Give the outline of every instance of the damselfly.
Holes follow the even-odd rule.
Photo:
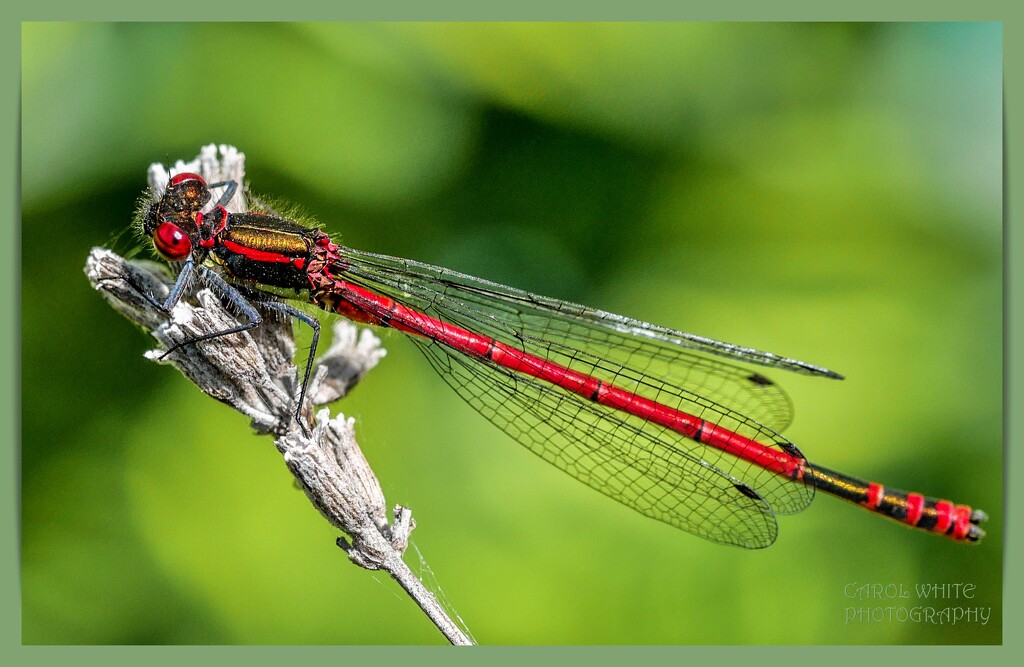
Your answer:
[[[341,247],[322,231],[267,211],[229,212],[226,207],[240,187],[234,180],[209,184],[200,175],[184,171],[172,177],[162,195],[141,213],[141,228],[165,259],[181,266],[176,282],[164,302],[145,294],[148,301],[169,313],[198,274],[237,309],[243,320],[237,326],[180,343],[166,351],[259,327],[262,318],[254,303],[295,318],[312,327],[312,347],[297,397],[296,420],[303,420],[302,408],[320,332],[318,319],[279,299],[282,292],[358,322],[403,331],[416,342],[436,371],[470,405],[534,453],[588,485],[639,512],[715,542],[755,548],[770,546],[777,534],[776,514],[801,511],[818,490],[858,504],[870,511],[957,541],[976,542],[985,534],[978,524],[987,519],[983,511],[857,479],[809,462],[781,432],[792,418],[789,400],[773,381],[736,361],[840,380],[834,371],[792,359],[667,328],[519,290],[427,264]],[[224,190],[210,208],[214,189]]]

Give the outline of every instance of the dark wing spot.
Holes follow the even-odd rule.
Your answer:
[[[790,442],[786,441],[777,441],[776,444],[778,446],[785,452],[791,456],[798,458],[803,458],[802,452],[794,445]]]
[[[755,373],[746,378],[753,383],[760,386],[769,386],[774,384],[771,380],[764,376],[759,373]]]
[[[734,487],[744,495],[755,500],[763,500],[761,496],[755,491],[749,487],[743,484],[735,484]]]

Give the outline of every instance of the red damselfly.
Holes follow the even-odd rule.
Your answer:
[[[262,322],[257,306],[295,318],[312,327],[312,347],[297,397],[296,419],[303,423],[302,407],[321,327],[315,317],[279,299],[282,292],[360,323],[392,328],[410,335],[439,374],[470,405],[534,453],[583,482],[639,512],[715,542],[757,549],[772,544],[777,533],[776,514],[802,511],[819,490],[905,524],[960,541],[977,542],[985,533],[978,525],[988,517],[980,510],[850,477],[809,462],[781,432],[793,417],[787,397],[773,381],[736,361],[840,380],[838,373],[797,360],[670,329],[522,291],[427,264],[341,247],[322,231],[265,210],[229,213],[227,205],[240,189],[235,180],[209,184],[200,175],[186,171],[171,177],[166,190],[140,213],[141,229],[165,259],[180,266],[176,283],[162,303],[145,293],[148,302],[169,313],[197,275],[238,309],[244,323],[174,345],[166,355],[186,345],[250,330]],[[212,191],[224,190],[211,207]]]

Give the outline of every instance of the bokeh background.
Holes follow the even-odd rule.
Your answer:
[[[999,643],[1002,623],[1002,113],[1001,30],[997,24],[25,24],[23,31],[22,184],[22,606],[25,643],[287,643],[428,644],[444,642],[388,577],[359,570],[333,545],[334,533],[295,489],[271,442],[251,435],[244,417],[204,397],[174,371],[143,360],[149,341],[91,291],[81,271],[87,254],[128,226],[150,162],[194,157],[203,143],[233,143],[247,154],[252,189],[296,202],[347,245],[436,263],[508,284],[829,366],[848,376],[843,383],[774,374],[792,396],[798,417],[788,433],[811,459],[853,474],[983,507],[992,517],[984,543],[968,547],[910,530],[823,496],[801,515],[782,518],[777,544],[757,553],[713,545],[622,508],[533,457],[459,401],[402,335],[382,332],[389,356],[338,409],[357,418],[358,436],[391,501],[411,506],[419,525],[408,557],[485,644]],[[971,584],[970,596],[925,600],[917,585]],[[928,609],[982,612],[965,619],[906,620],[902,612]],[[862,585],[896,586],[874,598],[849,597]],[[874,621],[846,619],[850,608],[867,608]]]

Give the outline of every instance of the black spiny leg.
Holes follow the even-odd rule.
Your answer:
[[[301,413],[309,380],[314,362],[320,334],[320,323],[318,319],[288,304],[278,301],[268,300],[259,303],[267,309],[274,310],[296,319],[310,326],[313,332],[312,340],[298,399],[295,414],[296,420],[305,433],[305,425],[301,418]]]
[[[226,282],[222,277],[212,270],[204,266],[200,266],[195,269],[206,283],[214,288],[246,317],[249,321],[244,324],[221,331],[202,335],[181,342],[168,349],[160,358],[163,359],[175,351],[187,346],[228,335],[243,332],[258,326],[262,321],[262,317],[256,309],[237,288]],[[177,283],[174,290],[178,289]]]

